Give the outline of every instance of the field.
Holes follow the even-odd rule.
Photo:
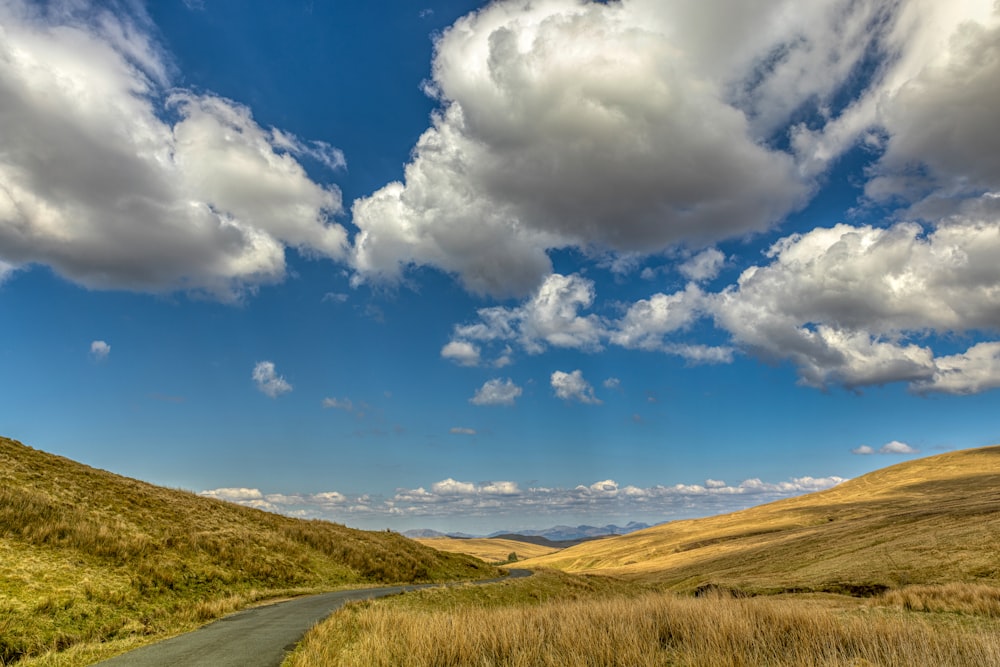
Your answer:
[[[415,541],[444,552],[467,554],[488,562],[505,562],[509,560],[510,555],[514,553],[516,561],[545,555],[558,551],[556,548],[508,539],[484,538],[456,539],[458,538],[420,538]]]
[[[618,665],[1000,665],[1000,446],[945,454],[891,466],[825,491],[717,517],[676,522],[543,554],[517,563],[537,570],[534,576],[481,587],[440,588],[349,606],[312,630],[286,667],[369,665],[453,666]],[[369,533],[326,522],[297,520],[158,487],[97,470],[0,438],[0,663],[26,667],[82,665],[190,628],[252,602],[277,596],[397,581],[441,581],[495,576],[498,569],[459,551],[476,553],[493,562],[535,554],[536,545],[500,540],[434,540],[437,550],[388,532]]]
[[[912,584],[975,583],[1000,584],[1000,446],[949,453],[907,462],[880,470],[823,491],[715,517],[669,523],[627,535],[586,543],[529,561],[527,566],[552,567],[567,571],[599,573],[665,585],[675,590],[690,591],[710,584],[754,593],[817,591],[868,594]]]
[[[1000,478],[1000,447],[945,454],[901,464],[855,479],[830,490],[717,517],[666,524],[632,534],[579,545],[519,564],[542,569],[533,577],[479,590],[437,590],[397,599],[354,605],[313,629],[286,667],[401,665],[416,667],[566,665],[747,665],[1000,665]]]
[[[322,590],[397,582],[439,581],[493,577],[498,570],[470,557],[436,551],[394,533],[358,531],[327,522],[297,520],[131,480],[32,449],[10,439],[0,438],[0,664],[47,665],[87,664],[132,647],[191,628],[257,600]]]
[[[482,589],[432,590],[398,598],[351,605],[312,630],[284,667],[511,667],[577,665],[636,667],[675,665],[707,667],[775,665],[870,665],[985,667],[1000,664],[1000,623],[995,615],[961,602],[960,590],[921,593],[937,600],[939,612],[930,613],[904,608],[896,597],[882,596],[867,600],[835,595],[792,595],[740,598],[718,593],[699,598],[652,590],[647,586],[599,577],[581,577],[545,570],[528,579],[514,580]],[[1000,589],[970,591],[972,599],[1000,597]]]

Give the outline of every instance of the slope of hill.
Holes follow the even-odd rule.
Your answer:
[[[666,584],[686,591],[710,584],[748,591],[819,590],[865,594],[908,584],[959,581],[1000,582],[1000,446],[949,453],[899,464],[851,480],[831,489],[720,516],[673,522],[630,534],[587,543],[529,561],[527,565],[553,567],[568,571],[610,574]]]
[[[553,542],[565,543],[570,542],[577,542],[609,536],[626,534],[650,527],[648,524],[631,521],[623,527],[612,524],[601,526],[580,525],[576,526],[557,525],[550,528],[539,530],[497,531],[488,535],[487,537],[504,537],[510,535],[517,535],[523,537],[541,537]]]
[[[451,580],[495,576],[498,570],[466,556],[436,551],[394,533],[358,531],[327,522],[298,520],[132,480],[33,449],[0,436],[0,664],[9,664],[18,658],[86,643],[120,643],[119,650],[148,637],[177,631],[257,599],[295,591],[326,589],[367,583]]]
[[[444,552],[467,554],[488,562],[507,561],[512,552],[518,560],[545,555],[557,551],[555,547],[538,545],[532,543],[500,538],[460,538],[437,537],[433,538],[421,538],[416,541]]]

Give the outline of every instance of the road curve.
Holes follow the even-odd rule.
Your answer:
[[[308,596],[274,604],[244,610],[222,618],[194,631],[134,650],[99,663],[98,667],[278,667],[288,652],[294,648],[308,629],[350,601],[377,598],[442,584],[424,584],[350,590]],[[476,584],[487,584],[530,575],[530,570],[511,569],[508,577],[472,582]]]

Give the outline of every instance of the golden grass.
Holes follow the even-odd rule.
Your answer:
[[[545,555],[558,551],[556,548],[508,539],[486,538],[477,538],[461,539],[442,537],[433,538],[418,538],[417,542],[445,552],[467,554],[488,562],[504,562],[508,561],[510,554],[515,554],[517,560],[521,560]]]
[[[508,582],[498,591],[483,590],[476,595],[447,590],[429,591],[417,596],[351,605],[312,630],[285,667],[456,667],[470,665],[486,667],[518,667],[559,665],[643,667],[657,665],[709,666],[810,665],[988,666],[1000,664],[1000,636],[997,622],[982,618],[966,624],[909,612],[868,608],[849,598],[834,601],[781,597],[735,599],[717,594],[698,599],[637,588],[623,592],[621,583],[596,586],[592,579],[584,585],[542,574],[542,582],[530,579]],[[544,600],[530,598],[538,588],[549,591]]]
[[[0,665],[50,653],[46,663],[78,664],[94,651],[67,648],[110,643],[125,648],[189,628],[264,597],[380,583],[453,580],[495,576],[498,570],[466,556],[435,551],[394,533],[357,531],[330,522],[297,520],[131,480],[35,450],[0,437]]]
[[[907,586],[897,590],[889,590],[871,601],[873,605],[888,606],[911,611],[939,613],[953,613],[994,618],[1000,618],[1000,588],[995,586],[954,582],[941,585],[919,585]]]
[[[528,561],[527,566],[553,567],[573,572],[602,573],[668,585],[679,590],[692,590],[711,583],[758,593],[802,590],[843,592],[866,595],[911,584],[940,584],[954,581],[1000,584],[1000,511],[1000,446],[950,453],[899,464],[844,483],[832,489],[716,517],[673,522],[630,534],[583,544]]]

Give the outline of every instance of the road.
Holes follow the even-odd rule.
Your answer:
[[[441,585],[427,584],[339,591],[300,598],[245,610],[222,618],[197,630],[140,648],[99,663],[98,667],[278,667],[288,652],[294,648],[308,629],[350,601],[376,598]],[[512,569],[508,577],[471,583],[487,584],[530,575],[532,571]]]

